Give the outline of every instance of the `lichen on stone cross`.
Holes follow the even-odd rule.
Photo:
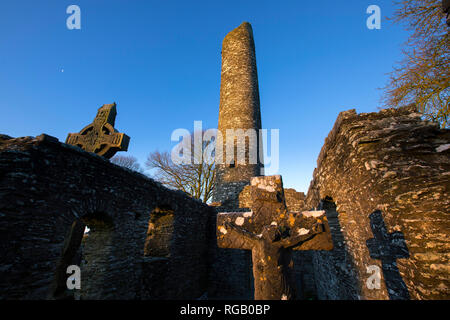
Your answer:
[[[96,117],[92,123],[85,127],[78,133],[69,133],[65,143],[79,147],[86,151],[95,153],[98,155],[108,159],[114,156],[117,151],[127,151],[130,139],[126,134],[118,132],[114,127],[116,114],[117,114],[115,102],[114,104],[106,104],[99,108]]]
[[[218,246],[222,248],[252,250],[253,271],[256,300],[289,300],[297,298],[293,269],[292,250],[331,250],[333,246],[330,231],[324,211],[288,212],[285,202],[281,176],[252,177],[251,186],[246,186],[243,192],[248,195],[245,205],[251,208],[251,212],[239,212],[219,213],[217,217],[217,238]]]

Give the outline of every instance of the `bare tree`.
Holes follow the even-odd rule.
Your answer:
[[[202,141],[200,150],[194,147],[194,134],[184,138],[183,141],[185,143],[183,151],[188,153],[186,159],[190,160],[182,163],[172,161],[172,153],[155,151],[149,154],[145,164],[148,169],[156,169],[155,174],[151,177],[172,189],[182,190],[194,198],[200,199],[205,203],[211,199],[216,175],[214,159],[214,152],[208,152],[213,146],[211,141],[206,142]],[[202,138],[204,133],[202,132]]]
[[[405,45],[403,52],[404,58],[400,63],[390,74],[390,81],[384,89],[384,104],[389,107],[398,107],[411,104],[415,104],[420,112],[424,114],[425,118],[440,123],[444,128],[449,126],[450,83],[450,39],[443,7],[442,0],[404,0],[395,2],[397,9],[392,20],[406,24],[408,30],[413,32]]]
[[[143,171],[138,161],[134,156],[124,155],[115,155],[114,157],[110,159],[111,162],[118,165],[129,169],[134,171],[141,172]]]

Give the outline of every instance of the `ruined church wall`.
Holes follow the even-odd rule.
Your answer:
[[[225,248],[219,248],[217,244],[217,213],[230,211],[234,212],[243,211],[249,211],[248,208],[235,209],[231,210],[224,207],[215,207],[213,212],[210,217],[210,251],[209,249],[210,268],[208,288],[208,298],[214,300],[250,300],[254,298],[254,283],[252,269],[252,255],[250,250],[246,250]]]
[[[421,120],[420,114],[416,113],[412,106],[399,109],[388,109],[375,113],[356,114],[355,110],[341,112],[320,153],[307,196],[306,203],[308,207],[327,206],[327,213],[335,244],[334,251],[314,253],[313,257],[318,295],[320,299],[450,299],[450,269],[448,263],[450,252],[450,242],[448,238],[450,203],[449,191],[450,181],[450,131],[440,129],[435,124]],[[383,261],[371,258],[368,244],[374,236],[374,221],[385,225],[389,239],[401,249],[403,241],[407,248],[392,253],[384,252],[380,246],[370,249],[383,257]],[[371,289],[365,283],[372,274],[367,272],[367,267],[377,265],[382,271],[381,289]],[[357,283],[347,283],[352,277]],[[380,219],[375,219],[378,214]]]
[[[196,299],[206,292],[208,271],[208,226],[211,209],[202,203],[189,197],[184,193],[170,190],[149,178],[113,164],[103,158],[59,142],[55,138],[44,136],[12,139],[6,136],[0,136],[0,257],[0,299],[43,299],[52,298],[58,264],[67,248],[69,232],[74,221],[84,221],[91,230],[83,241],[81,271],[81,299]],[[169,237],[168,254],[161,257],[144,257],[144,245],[151,211],[160,206],[169,206],[173,211],[173,234]],[[160,285],[159,290],[151,286],[151,279],[158,279]],[[164,269],[155,266],[163,265]]]
[[[284,191],[286,205],[289,211],[294,212],[299,212],[303,210],[306,210],[305,198],[306,198],[304,193],[302,192],[298,192],[294,189],[290,188],[285,188]]]
[[[294,264],[294,271],[298,295],[299,300],[317,299],[317,292],[314,273],[313,262],[313,251],[301,251],[293,250],[292,257]],[[303,192],[299,192],[291,188],[285,188],[284,193],[287,209],[291,212],[300,212],[311,208],[306,208],[305,195]]]

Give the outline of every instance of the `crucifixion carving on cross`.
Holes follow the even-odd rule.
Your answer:
[[[251,208],[251,212],[235,212],[219,213],[217,217],[217,238],[218,246],[222,248],[252,250],[253,271],[256,300],[275,300],[284,299],[288,300],[296,298],[295,282],[293,270],[292,250],[331,250],[333,246],[330,231],[324,211],[289,212],[286,206],[281,176],[253,177],[250,186],[246,186],[244,191],[249,197],[245,205]]]
[[[114,156],[115,153],[119,151],[127,151],[130,139],[126,134],[120,133],[114,128],[115,120],[117,114],[115,102],[112,104],[106,104],[99,108],[96,116],[93,122],[84,128],[78,133],[69,133],[65,143],[77,146],[86,151],[95,153],[108,159]]]

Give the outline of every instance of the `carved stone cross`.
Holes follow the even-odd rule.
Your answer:
[[[108,159],[114,156],[115,153],[119,151],[127,151],[130,139],[126,134],[118,132],[114,127],[115,119],[117,112],[115,103],[111,104],[106,104],[99,108],[96,116],[93,122],[84,128],[78,133],[69,133],[65,143],[77,146],[86,151],[95,153]]]
[[[250,185],[244,188],[243,193],[247,193],[247,199],[245,205],[251,208],[251,212],[219,213],[217,217],[217,236],[218,246],[222,248],[252,250],[253,271],[255,290],[255,300],[285,300],[295,299],[296,295],[292,256],[292,250],[331,250],[333,246],[326,216],[324,211],[288,212],[285,202],[281,176],[253,177]]]

